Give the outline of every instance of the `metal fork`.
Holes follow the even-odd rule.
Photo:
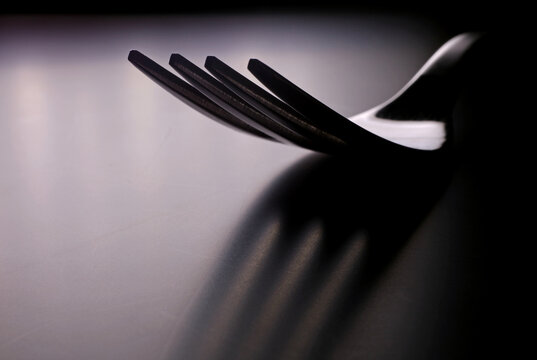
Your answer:
[[[478,33],[465,33],[454,37],[441,46],[407,84],[389,100],[369,110],[348,118],[344,117],[310,95],[264,63],[256,59],[250,59],[247,69],[276,96],[257,85],[214,56],[208,56],[204,65],[210,74],[201,69],[179,54],[172,54],[169,63],[186,81],[173,74],[137,50],[130,51],[128,60],[158,84],[183,101],[214,120],[241,131],[263,138],[330,154],[347,154],[365,150],[408,152],[433,152],[443,149],[448,141],[448,128],[463,74],[462,68],[463,60],[481,37]]]

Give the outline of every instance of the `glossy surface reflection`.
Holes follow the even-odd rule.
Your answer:
[[[266,190],[239,226],[229,249],[211,278],[219,280],[210,283],[197,302],[195,316],[187,322],[189,328],[173,354],[176,358],[203,359],[327,358],[338,348],[348,329],[360,316],[377,282],[418,225],[443,193],[451,178],[450,159],[442,156],[428,162],[419,157],[383,158],[378,154],[373,160],[338,159],[313,155],[294,165]]]

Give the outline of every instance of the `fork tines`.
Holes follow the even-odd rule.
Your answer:
[[[207,57],[205,67],[210,73],[203,70],[179,54],[172,54],[169,63],[186,81],[173,74],[138,51],[132,50],[129,55],[129,61],[159,85],[192,107],[219,122],[253,135],[283,143],[292,144],[323,153],[343,153],[349,150],[374,145],[378,148],[389,146],[385,140],[363,129],[318,101],[259,60],[251,59],[247,67],[255,77],[277,96],[270,93],[248,79],[214,56]]]
[[[215,103],[245,123],[251,126],[273,138],[283,143],[290,143],[309,148],[315,149],[315,143],[308,138],[274,121],[263,113],[250,105],[226,86],[222,83],[195,65],[179,54],[172,54],[169,63],[175,70],[201,92]]]
[[[128,59],[132,64],[163,88],[193,108],[201,112],[210,118],[216,121],[232,127],[233,128],[263,138],[272,139],[264,133],[248,125],[216,104],[191,85],[176,76],[143,54],[136,50],[132,50],[129,54]]]

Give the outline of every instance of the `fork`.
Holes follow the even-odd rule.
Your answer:
[[[207,56],[205,64],[206,72],[179,54],[172,54],[169,63],[184,79],[178,77],[137,50],[131,50],[127,60],[162,87],[187,104],[216,121],[240,131],[262,138],[286,144],[291,144],[315,151],[330,154],[353,154],[364,150],[424,153],[436,152],[445,148],[448,142],[449,126],[463,75],[463,61],[482,35],[477,33],[463,33],[452,38],[439,48],[401,90],[388,100],[371,109],[348,118],[344,117],[303,90],[260,60],[250,59],[248,69],[272,94],[248,79],[214,56]]]

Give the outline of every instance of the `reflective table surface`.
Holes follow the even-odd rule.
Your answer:
[[[442,43],[454,34],[421,18],[381,15],[193,15],[131,18],[0,17],[0,358],[7,359],[458,359],[480,355],[496,321],[489,322],[491,253],[503,224],[493,220],[507,210],[499,204],[497,169],[506,163],[501,159],[490,166],[491,130],[478,137],[482,103],[467,92],[468,101],[455,109],[456,156],[427,164],[399,159],[377,159],[373,150],[351,160],[337,159],[241,134],[207,119],[155,85],[127,61],[128,51],[137,49],[164,65],[173,51],[202,66],[206,55],[215,55],[253,80],[245,68],[249,58],[261,59],[343,115],[350,116],[379,104],[400,89]]]

